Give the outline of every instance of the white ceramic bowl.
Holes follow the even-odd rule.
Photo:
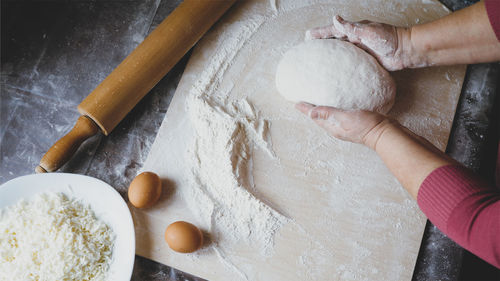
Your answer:
[[[113,230],[116,236],[113,254],[113,260],[108,274],[109,280],[130,280],[133,268],[135,253],[135,236],[133,223],[131,214],[124,200],[116,190],[106,183],[102,181],[92,177],[75,174],[57,173],[48,173],[46,174],[37,174],[19,177],[11,180],[0,186],[0,209],[10,205],[16,204],[19,200],[23,198],[27,200],[42,192],[61,192],[69,197],[76,198],[90,205],[96,216],[110,226]]]

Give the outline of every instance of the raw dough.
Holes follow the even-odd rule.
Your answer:
[[[276,74],[276,85],[279,92],[285,99],[295,102],[303,101],[318,105],[332,106],[348,110],[359,109],[376,111],[382,113],[387,113],[393,105],[396,91],[395,82],[387,71],[370,55],[363,50],[350,43],[334,39],[322,39],[318,40],[308,40],[292,48],[285,53],[278,66]]]

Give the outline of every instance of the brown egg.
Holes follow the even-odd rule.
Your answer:
[[[194,225],[190,223],[183,221],[178,221],[173,223],[168,226],[165,232],[165,240],[171,249],[177,252],[184,253],[190,253],[195,251],[199,249],[203,244],[203,235],[201,231]]]
[[[134,178],[129,187],[128,192],[129,201],[130,201],[132,205],[138,208],[147,208],[152,206],[156,203],[159,198],[161,194],[161,181],[158,175],[154,173],[150,172],[143,172]]]

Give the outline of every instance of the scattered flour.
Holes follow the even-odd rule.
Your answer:
[[[249,278],[229,260],[222,250],[238,243],[246,244],[257,250],[264,256],[268,256],[272,253],[275,235],[282,225],[288,221],[286,217],[264,203],[255,196],[252,169],[253,162],[252,157],[254,149],[260,149],[266,152],[271,160],[277,159],[273,151],[269,130],[269,121],[261,117],[250,102],[246,99],[231,101],[224,97],[230,96],[228,92],[221,93],[219,86],[224,73],[239,51],[265,20],[265,16],[257,16],[246,20],[244,25],[226,25],[215,40],[218,51],[192,88],[186,100],[186,107],[190,122],[195,132],[195,137],[189,147],[187,160],[191,169],[191,181],[188,188],[182,190],[183,197],[192,211],[208,225],[215,246],[214,250],[226,266],[238,272],[245,279]]]
[[[187,101],[189,110],[189,116],[197,136],[190,151],[192,162],[192,173],[195,181],[192,186],[195,193],[201,193],[208,199],[201,202],[193,202],[195,206],[202,205],[199,210],[207,209],[202,204],[211,205],[211,231],[217,242],[225,245],[240,242],[250,243],[261,250],[264,254],[269,253],[272,247],[274,234],[287,219],[255,197],[251,192],[253,188],[252,171],[252,150],[256,147],[267,151],[271,159],[275,157],[268,139],[268,122],[260,117],[247,100],[236,101],[228,104],[221,100],[210,96],[190,96]],[[188,197],[197,198],[202,196]]]

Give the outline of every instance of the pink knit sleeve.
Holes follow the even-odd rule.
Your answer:
[[[500,190],[483,181],[474,174],[462,166],[444,166],[433,171],[423,182],[418,193],[417,202],[430,221],[449,237],[463,247],[496,267],[500,268]]]
[[[498,40],[500,41],[500,0],[486,0],[485,3],[486,11],[488,15],[489,20]]]

